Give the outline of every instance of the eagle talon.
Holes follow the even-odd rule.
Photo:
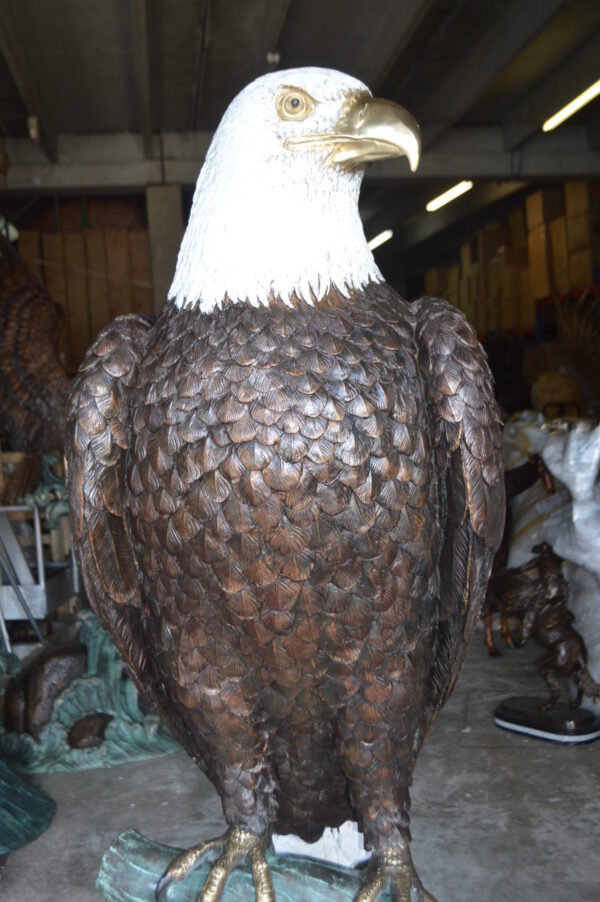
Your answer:
[[[222,853],[218,860],[212,865],[197,902],[218,902],[229,876],[239,862],[249,854],[251,861],[256,902],[276,902],[270,875],[265,857],[265,838],[238,827],[232,827],[221,837],[201,843],[187,850],[174,858],[157,884],[155,892],[156,902],[167,902],[166,894],[171,884],[178,882],[202,864],[206,853],[216,849],[223,849]]]
[[[386,850],[375,855],[369,869],[367,878],[353,902],[376,902],[382,892],[387,889],[391,891],[396,902],[436,902],[435,898],[425,890],[413,865],[408,846],[400,849]]]

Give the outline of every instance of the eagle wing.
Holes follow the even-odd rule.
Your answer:
[[[119,318],[101,332],[89,350],[73,384],[65,441],[72,535],[88,598],[101,624],[110,634],[139,688],[148,683],[150,674],[140,638],[142,630],[142,602],[134,555],[128,533],[125,512],[125,463],[130,441],[129,411],[131,394],[134,388],[139,357],[150,323],[148,318],[130,316]]]
[[[417,316],[416,334],[421,374],[427,387],[432,441],[439,481],[440,520],[442,524],[441,549],[439,561],[440,591],[437,638],[431,675],[431,690],[428,726],[454,687],[480,614],[494,555],[501,541],[505,514],[501,424],[494,396],[492,379],[485,355],[472,328],[459,311],[440,300],[425,297],[413,305]]]

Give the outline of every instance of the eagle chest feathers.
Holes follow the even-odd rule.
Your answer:
[[[171,305],[162,313],[141,354],[131,412],[131,445],[127,472],[129,517],[146,603],[150,609],[161,673],[179,704],[200,720],[206,711],[231,723],[259,712],[272,732],[296,719],[332,720],[339,706],[356,705],[365,724],[380,717],[380,704],[391,695],[398,652],[410,653],[422,623],[432,619],[435,568],[432,556],[438,536],[427,411],[408,305],[388,303],[381,286],[373,300],[362,292],[351,304],[289,307],[276,303],[262,311],[233,304],[209,317]]]

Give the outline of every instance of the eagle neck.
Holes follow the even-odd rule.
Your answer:
[[[269,305],[271,298],[277,297],[290,306],[296,297],[312,305],[333,289],[345,296],[383,278],[368,247],[358,209],[358,201],[362,172],[344,173],[323,165],[308,152],[292,154],[288,152],[270,160],[267,166],[246,158],[223,160],[211,147],[197,184],[190,219],[181,247],[169,296],[179,307],[197,306],[201,312],[209,313],[226,299],[233,303],[247,303],[256,307]]]

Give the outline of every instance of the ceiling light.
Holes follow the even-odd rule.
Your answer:
[[[600,79],[599,79],[560,110],[543,123],[542,130],[546,132],[550,131],[557,127],[600,94]]]
[[[444,205],[454,200],[471,189],[473,186],[473,181],[464,180],[455,185],[442,194],[433,199],[426,204],[426,210],[429,212],[434,212]]]
[[[393,231],[390,229],[386,229],[377,235],[368,242],[368,248],[372,251],[381,245],[390,240],[393,236]]]

